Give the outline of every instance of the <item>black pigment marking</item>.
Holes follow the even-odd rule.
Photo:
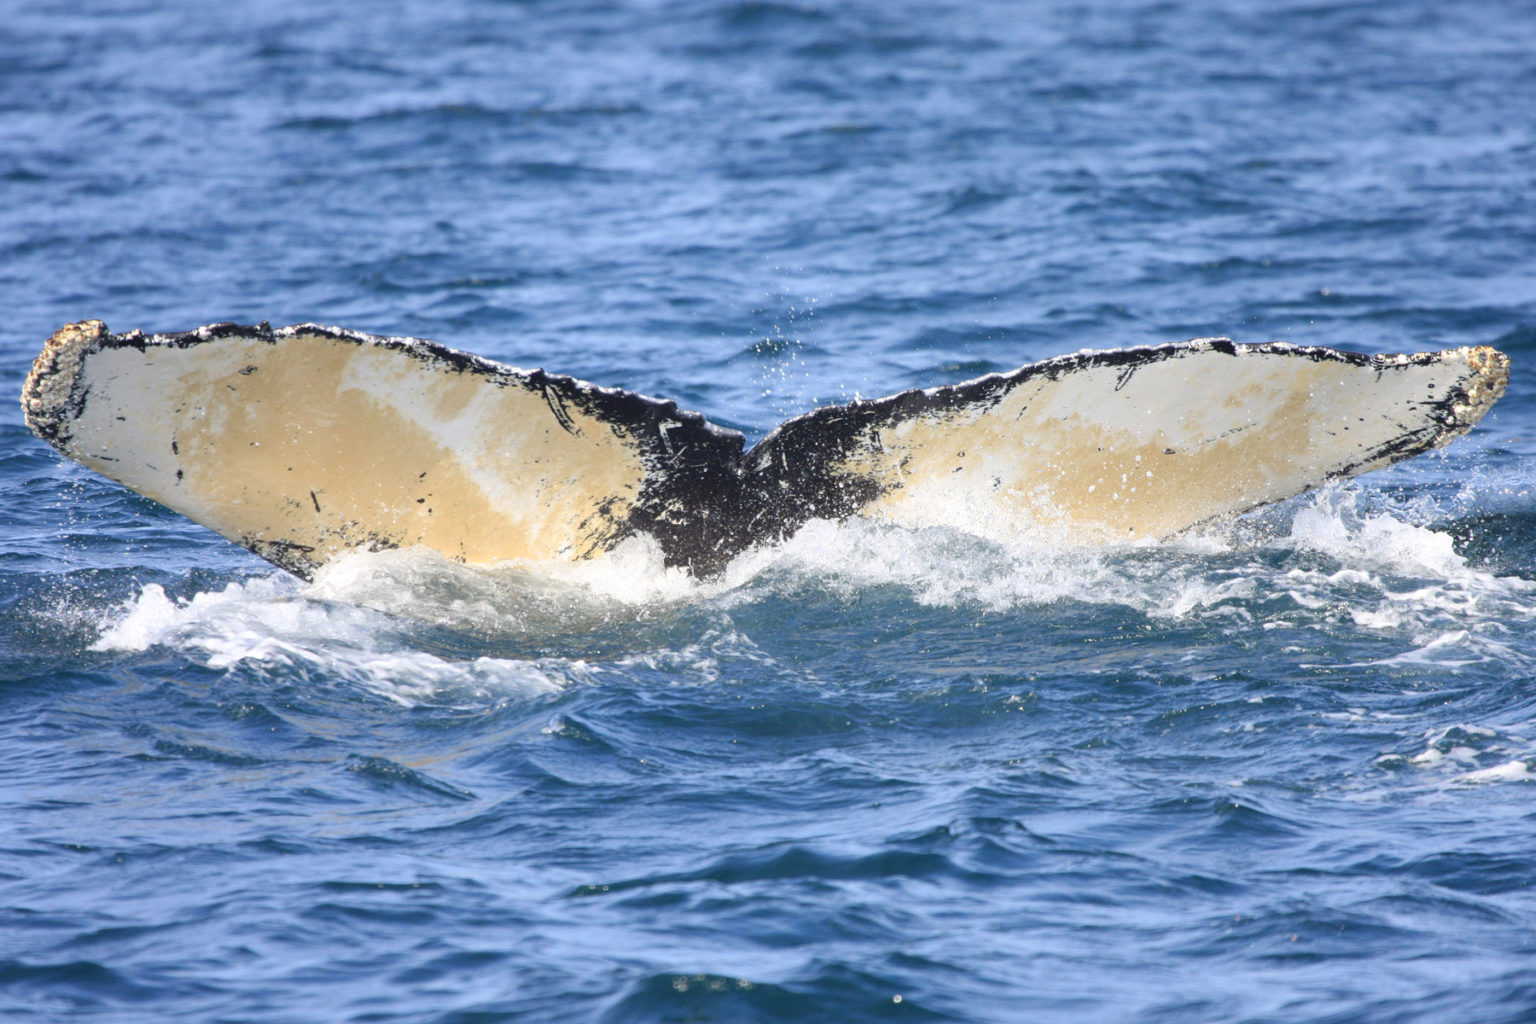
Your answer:
[[[305,580],[311,580],[322,563],[312,557],[315,547],[279,540],[271,540],[247,537],[236,538],[238,543],[267,561]]]
[[[309,492],[314,508],[317,513],[321,513],[322,510],[315,491],[311,489]]]
[[[561,397],[555,388],[546,383],[541,389],[546,403],[559,424],[565,431],[573,436],[581,437],[581,431],[574,423]]]

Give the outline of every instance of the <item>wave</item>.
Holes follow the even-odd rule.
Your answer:
[[[410,704],[420,700],[509,694],[527,696],[550,692],[588,678],[587,666],[578,659],[447,657],[412,645],[409,627],[375,609],[303,594],[298,583],[286,576],[228,584],[223,590],[202,592],[184,600],[173,600],[160,584],[148,584],[125,605],[108,615],[94,650],[102,652],[139,652],[155,647],[169,648],[204,667],[327,681],[330,685],[353,683],[399,703]]]
[[[1264,636],[1303,661],[1307,634],[1367,643],[1333,647],[1371,656],[1334,667],[1506,665],[1526,671],[1536,662],[1520,641],[1521,625],[1536,617],[1536,581],[1487,571],[1457,552],[1450,531],[1409,521],[1413,516],[1348,486],[1333,487],[1280,510],[1167,542],[1112,548],[1006,546],[946,530],[909,530],[863,521],[810,523],[786,542],[743,553],[716,579],[700,581],[664,565],[658,548],[641,538],[588,562],[465,567],[424,549],[354,554],[327,565],[308,586],[283,575],[252,579],[174,599],[159,583],[144,584],[128,602],[101,612],[97,652],[140,652],[162,646],[210,669],[314,674],[333,682],[351,681],[399,702],[538,695],[592,682],[605,673],[661,672],[702,683],[714,682],[732,661],[772,662],[735,621],[758,607],[827,597],[857,618],[861,601],[872,594],[912,610],[1027,618],[1035,626],[1043,615],[1109,614],[1120,629],[1127,614],[1150,630],[1203,626]]]

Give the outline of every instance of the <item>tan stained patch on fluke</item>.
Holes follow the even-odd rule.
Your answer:
[[[1139,363],[1088,360],[1066,372],[1028,374],[1013,387],[990,387],[984,400],[935,403],[924,413],[880,425],[848,448],[837,470],[849,478],[875,480],[880,493],[861,508],[863,514],[910,527],[943,525],[999,539],[1096,543],[1166,537],[1197,524],[1285,498],[1334,478],[1355,475],[1447,443],[1475,423],[1504,390],[1509,360],[1492,349],[1464,349],[1419,356],[1365,358],[1287,346],[1237,346],[1223,340],[1158,351]]]
[[[59,445],[69,456],[295,571],[306,571],[350,549],[423,545],[466,561],[579,558],[602,548],[622,527],[645,474],[640,455],[616,430],[568,405],[556,416],[543,388],[514,375],[481,374],[450,362],[409,357],[396,347],[305,329],[102,345],[106,333],[81,328],[54,336],[23,398],[31,421],[68,420]]]

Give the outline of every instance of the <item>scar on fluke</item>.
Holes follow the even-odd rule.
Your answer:
[[[281,328],[222,323],[176,334],[113,333],[99,320],[66,325],[46,341],[23,387],[22,406],[30,429],[65,455],[175,510],[302,577],[347,551],[422,546],[471,564],[591,558],[640,533],[651,537],[668,563],[707,576],[744,550],[787,537],[812,519],[868,518],[908,528],[946,527],[1008,543],[1099,544],[1162,538],[1440,447],[1469,430],[1505,391],[1509,360],[1487,346],[1415,354],[1371,355],[1277,343],[1240,344],[1224,338],[1071,354],[966,381],[815,409],[778,426],[749,451],[742,436],[668,402],[539,370],[520,369],[421,339],[378,336],[310,323]]]

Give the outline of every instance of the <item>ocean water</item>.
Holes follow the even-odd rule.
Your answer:
[[[1221,334],[1383,352],[1492,343],[1515,360],[1509,395],[1467,439],[1430,456],[1160,545],[1108,550],[1003,548],[962,534],[819,522],[704,584],[665,570],[643,539],[583,566],[469,568],[413,553],[351,556],[302,584],[185,520],[61,460],[26,430],[13,400],[0,422],[0,1018],[105,1022],[1536,1021],[1536,129],[1536,9],[1528,2],[1287,0],[974,2],[690,0],[266,0],[3,0],[0,30],[0,391],[14,396],[44,337],[69,320],[169,331],[221,320],[324,323],[432,338],[494,358],[669,397],[755,439],[813,405],[963,379],[1065,352]]]

